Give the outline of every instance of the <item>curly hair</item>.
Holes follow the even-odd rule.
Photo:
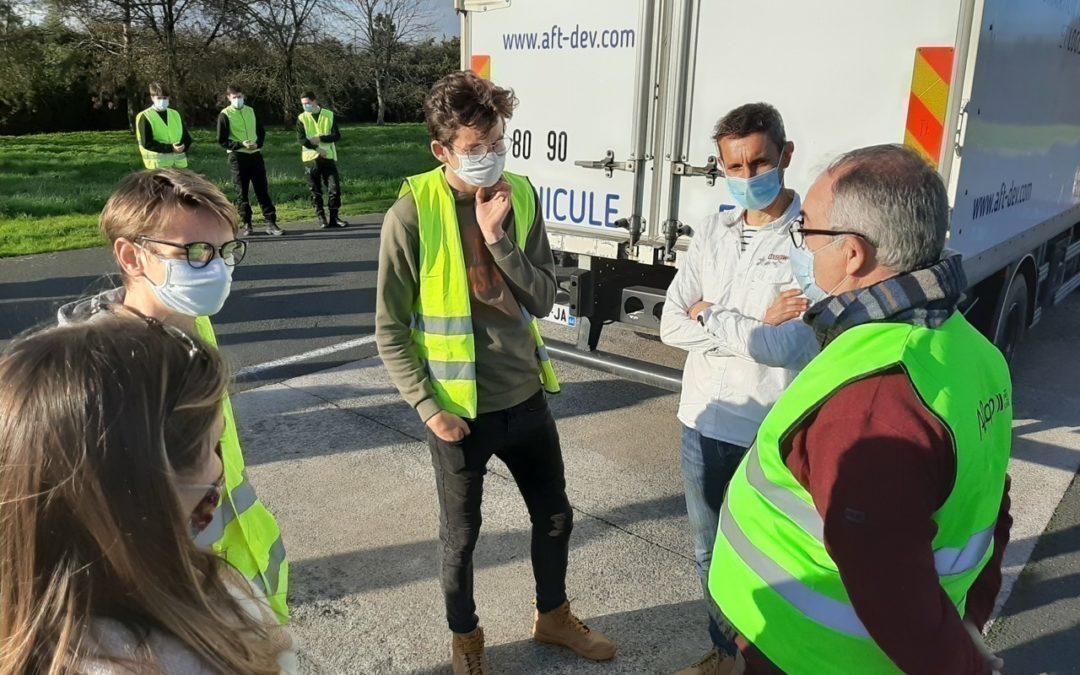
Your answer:
[[[497,123],[511,118],[518,101],[512,90],[499,87],[469,71],[458,71],[443,77],[432,88],[424,102],[425,117],[432,139],[444,145],[452,144],[461,128],[470,127],[485,133],[491,130]]]

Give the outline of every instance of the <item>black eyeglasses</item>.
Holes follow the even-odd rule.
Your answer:
[[[873,246],[877,246],[872,240],[862,233],[853,231],[812,229],[801,227],[805,222],[805,216],[801,215],[791,221],[789,228],[789,234],[793,245],[797,248],[804,248],[806,235],[835,236],[841,236],[846,235],[859,237]]]
[[[245,241],[238,239],[227,242],[218,248],[208,242],[195,242],[184,244],[141,236],[136,238],[136,242],[148,242],[185,250],[185,258],[190,267],[197,269],[205,268],[217,255],[221,258],[227,266],[234,266],[240,263],[246,255],[247,245]]]

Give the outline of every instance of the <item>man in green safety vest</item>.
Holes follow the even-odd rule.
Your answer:
[[[321,107],[314,92],[309,90],[301,96],[303,112],[298,116],[296,128],[298,141],[302,148],[301,158],[304,165],[314,209],[321,228],[342,228],[349,225],[338,216],[341,203],[341,185],[337,166],[338,152],[337,145],[341,137],[335,114],[331,110]],[[323,186],[327,187],[330,217],[328,222],[324,208]]]
[[[266,223],[266,234],[280,236],[285,232],[277,226],[276,209],[269,192],[266,169],[262,151],[265,141],[265,129],[252,108],[247,106],[242,88],[234,84],[227,87],[228,105],[220,112],[217,125],[219,145],[226,150],[238,200],[237,206],[242,222],[242,235],[251,236],[253,212],[250,204],[249,189],[253,187]]]
[[[188,166],[187,153],[193,141],[178,111],[170,108],[169,92],[160,83],[152,83],[148,86],[152,105],[139,113],[136,117],[136,136],[144,166],[148,169],[169,168],[184,168]]]
[[[1012,393],[1009,369],[1001,353],[956,309],[967,284],[959,256],[943,254],[949,218],[948,195],[940,176],[916,152],[887,144],[849,152],[830,165],[807,193],[801,218],[792,225],[792,273],[813,305],[804,316],[824,348],[774,405],[731,482],[721,510],[709,581],[710,592],[741,650],[716,672],[813,674],[946,673],[953,675],[983,675],[1001,670],[1002,662],[983,645],[981,630],[991,614],[1001,582],[1001,563],[1010,528],[1007,468],[1011,451]]]
[[[608,660],[616,654],[614,642],[589,629],[571,613],[566,593],[566,574],[573,513],[565,491],[564,467],[557,429],[544,394],[560,390],[535,319],[549,314],[556,295],[555,269],[536,192],[527,178],[503,170],[507,148],[503,131],[516,103],[513,93],[466,71],[447,75],[434,86],[423,104],[433,152],[441,167],[405,180],[400,198],[385,216],[381,238],[376,315],[376,334],[380,355],[395,385],[425,423],[439,497],[442,552],[441,582],[452,641],[452,667],[455,675],[481,675],[488,672],[473,592],[473,551],[479,535],[484,476],[493,455],[506,464],[524,498],[532,524],[532,564],[536,587],[533,639],[566,647],[589,660]]]

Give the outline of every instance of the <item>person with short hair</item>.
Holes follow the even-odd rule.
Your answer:
[[[712,675],[736,653],[735,645],[723,635],[715,608],[709,599],[707,583],[720,506],[732,474],[752,442],[769,408],[818,350],[811,329],[795,320],[807,305],[793,277],[788,260],[790,245],[788,226],[799,214],[800,200],[794,190],[785,187],[785,176],[796,147],[787,137],[781,114],[768,103],[752,103],[735,108],[718,121],[713,136],[729,191],[739,208],[714,211],[695,232],[667,293],[661,320],[661,341],[688,351],[677,417],[682,423],[681,462],[696,564],[709,617],[708,630],[713,647],[701,660],[678,675]]]
[[[247,237],[253,234],[253,212],[250,202],[249,190],[253,188],[263,216],[267,223],[266,230],[267,234],[279,236],[285,233],[277,224],[276,208],[269,192],[265,161],[262,154],[266,135],[265,128],[253,109],[247,105],[243,90],[239,85],[231,84],[227,88],[228,105],[219,113],[217,125],[218,144],[226,150],[238,201],[237,207],[242,223],[242,234]]]
[[[205,342],[216,347],[216,337],[209,318],[221,310],[230,293],[233,267],[243,261],[248,245],[237,237],[236,212],[224,194],[212,183],[190,170],[167,169],[137,172],[123,179],[99,216],[102,234],[112,244],[113,256],[121,272],[123,286],[62,306],[58,316],[60,324],[79,323],[109,314],[99,309],[123,306],[164,323],[200,335]],[[226,482],[222,503],[208,527],[198,535],[197,544],[216,550],[265,593],[282,622],[287,620],[288,562],[277,521],[258,498],[246,474],[244,458],[229,398],[225,395],[222,407],[227,424],[221,443]]]
[[[298,141],[302,148],[301,158],[304,164],[313,206],[321,228],[342,228],[349,224],[338,217],[341,204],[341,183],[337,165],[338,147],[341,135],[336,116],[333,111],[321,106],[314,92],[309,90],[303,93],[300,100],[303,110],[298,117],[296,128]],[[325,186],[328,191],[329,221],[324,210],[323,191]]]
[[[96,320],[70,324],[14,339],[0,358],[0,580],[0,673],[85,673],[89,675],[156,673],[268,675],[299,672],[289,633],[278,626],[264,596],[223,559],[199,547],[192,538],[211,519],[225,482],[220,442],[226,424],[221,405],[229,382],[228,369],[217,353],[183,331],[128,309],[105,312]]]
[[[449,74],[434,85],[423,104],[433,153],[440,167],[405,180],[399,199],[385,216],[381,238],[375,330],[379,352],[394,384],[426,425],[440,506],[441,578],[448,625],[452,633],[452,667],[455,675],[482,675],[489,672],[473,592],[473,553],[480,531],[484,476],[493,455],[504,462],[523,496],[532,523],[531,556],[536,594],[532,637],[540,642],[565,646],[587,659],[605,660],[615,657],[615,643],[587,627],[571,612],[565,588],[573,511],[566,494],[563,458],[557,428],[544,394],[560,391],[535,318],[549,314],[556,295],[555,268],[536,191],[526,177],[504,171],[506,150],[505,127],[517,102],[513,92],[465,71]]]
[[[187,153],[192,143],[192,138],[178,110],[170,107],[169,91],[161,84],[154,82],[148,88],[152,105],[139,113],[135,119],[136,136],[144,166],[148,169],[167,168],[184,168],[188,166]]]
[[[812,674],[829,673],[937,673],[985,675],[1001,670],[1002,662],[985,648],[980,631],[991,615],[1001,583],[1001,564],[1011,525],[1007,470],[1012,442],[1012,388],[1008,366],[1000,352],[957,309],[967,284],[960,256],[944,252],[951,208],[941,175],[918,154],[904,146],[886,145],[859,149],[842,155],[815,181],[791,230],[791,264],[795,279],[813,304],[804,316],[823,349],[775,403],[731,482],[722,507],[710,574],[710,592],[740,646],[740,657],[727,661],[728,672]]]

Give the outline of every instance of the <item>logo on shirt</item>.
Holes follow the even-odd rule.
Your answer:
[[[767,258],[768,261],[778,263],[787,263],[789,260],[789,256],[780,254],[772,253]]]
[[[1009,391],[1005,390],[980,403],[977,413],[980,432],[980,440],[983,440],[988,429],[991,425],[996,415],[1010,409],[1011,407],[1011,401]]]

